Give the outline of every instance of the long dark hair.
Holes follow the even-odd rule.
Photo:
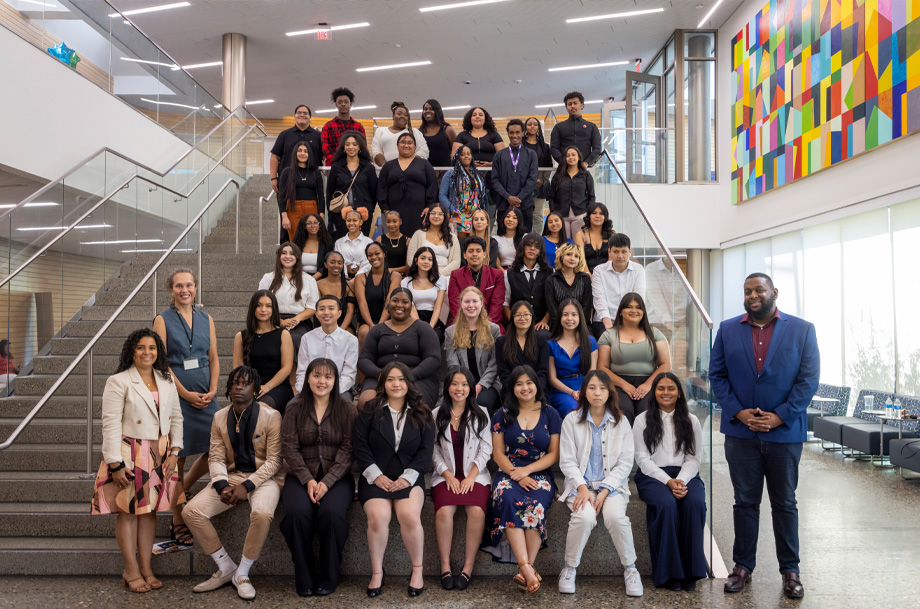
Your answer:
[[[295,232],[293,242],[302,252],[309,238],[309,234],[306,228],[306,222],[311,218],[316,220],[319,224],[319,228],[316,236],[319,242],[318,255],[318,260],[324,259],[325,253],[334,247],[334,241],[326,226],[322,217],[315,213],[311,213],[302,217],[298,222]]]
[[[325,417],[329,417],[332,427],[342,430],[348,422],[348,410],[353,410],[353,405],[340,396],[340,375],[337,365],[333,360],[325,358],[314,358],[306,368],[303,389],[292,405],[296,405],[297,428],[301,429],[307,424],[307,418],[311,413],[315,413],[315,401],[313,393],[309,386],[309,378],[313,371],[318,370],[322,372],[333,372],[334,380]],[[293,410],[289,407],[285,414]]]
[[[584,161],[581,151],[575,146],[567,146],[562,153],[562,160],[559,165],[558,169],[555,173],[550,184],[552,192],[557,192],[558,185],[563,176],[567,176],[567,165],[565,160],[568,150],[573,149],[577,152],[578,158],[578,173],[587,173],[582,162]]]
[[[424,104],[430,105],[435,115],[435,123],[440,127],[449,126],[449,123],[446,122],[441,104],[436,99],[429,99],[424,102],[421,121],[419,128],[420,131],[424,134],[428,125],[425,117],[424,108]]]
[[[642,329],[648,341],[652,362],[656,369],[660,364],[660,359],[658,353],[654,332],[648,318],[647,308],[641,295],[635,292],[631,292],[624,295],[621,300],[616,313],[616,317],[613,322],[613,328],[618,334],[620,329],[623,325],[622,313],[633,301],[637,302],[644,315],[639,323],[640,328]],[[617,340],[617,344],[619,349],[619,340]]]
[[[291,247],[296,260],[291,272],[291,282],[295,288],[295,302],[300,300],[303,287],[303,274],[302,253],[300,248],[294,243],[288,241],[281,244],[276,251],[276,255],[274,273],[269,289],[274,293],[282,286],[284,278],[283,266],[280,260],[280,257],[285,247]]]
[[[417,429],[423,429],[433,424],[430,407],[424,402],[422,394],[418,389],[411,371],[408,366],[401,362],[393,361],[386,365],[379,373],[375,396],[365,404],[364,410],[380,417],[389,400],[385,388],[385,381],[390,372],[394,369],[398,369],[404,376],[407,386],[406,402],[400,418],[406,416],[407,410],[409,419]]]
[[[245,364],[236,367],[231,370],[228,376],[225,388],[225,397],[229,399],[231,389],[237,381],[245,382],[251,382],[253,385],[253,393],[254,397],[260,393],[261,389],[261,378],[257,370]]]
[[[341,291],[341,300],[343,304],[343,311],[346,305],[345,300],[347,296],[351,291],[348,284],[344,267],[343,266],[343,271],[340,275]],[[344,256],[339,252],[335,250],[332,250],[327,252],[323,260],[320,279],[324,279],[329,277],[329,271],[326,263],[332,255],[336,255],[342,258],[344,263]]]
[[[443,213],[443,220],[440,229],[440,234],[446,245],[449,249],[453,243],[450,218],[447,208],[441,202],[436,202],[429,205],[428,210],[429,211],[422,223],[422,230],[426,231],[431,227],[430,218],[430,213],[436,208],[440,208]]]
[[[514,368],[511,373],[506,391],[502,413],[503,422],[506,428],[512,425],[520,412],[520,405],[518,399],[514,394],[514,385],[521,376],[527,376],[536,385],[536,395],[535,400],[541,404],[541,411],[547,409],[547,401],[539,380],[539,378],[533,368],[527,365],[521,365]]]
[[[483,184],[482,178],[476,167],[475,163],[471,162],[468,169],[463,167],[460,157],[464,148],[471,149],[467,146],[461,144],[455,152],[451,160],[453,170],[451,174],[450,192],[454,194],[454,200],[459,208],[460,185],[464,181],[468,181],[472,192],[477,192]],[[479,197],[485,197],[485,188],[482,188],[482,192],[477,193]]]
[[[464,366],[451,366],[447,371],[443,387],[441,405],[435,423],[436,433],[446,440],[450,439],[448,429],[450,425],[452,414],[452,399],[449,393],[449,389],[455,375],[459,374],[463,376],[467,382],[470,390],[465,402],[464,409],[459,421],[458,432],[461,442],[463,442],[468,427],[478,436],[489,423],[488,418],[476,401],[475,389],[476,383],[471,372]]]
[[[367,258],[367,253],[369,249],[375,246],[380,248],[383,255],[383,272],[382,285],[385,295],[389,294],[391,283],[391,272],[388,266],[386,251],[380,242],[372,241],[365,246],[365,258]],[[373,274],[373,268],[367,272],[368,279]]]
[[[539,252],[535,263],[540,266],[541,272],[549,268],[545,252],[545,243],[542,237],[534,233],[528,233],[523,236],[519,245],[517,246],[515,259],[511,266],[511,270],[518,272],[524,267],[524,248],[529,245],[537,247]]]
[[[165,345],[159,335],[149,328],[142,328],[132,332],[126,339],[122,347],[116,374],[129,369],[134,365],[134,352],[140,340],[145,337],[150,337],[154,340],[157,351],[157,356],[152,367],[155,371],[159,373],[161,378],[172,383],[172,376],[167,358],[167,350]]]
[[[526,141],[527,133],[527,123],[531,120],[535,120],[538,125],[538,129],[536,134],[537,144],[538,148],[542,151],[545,147],[545,141],[543,133],[543,129],[539,119],[535,117],[531,116],[523,121],[524,129],[524,141]]]
[[[590,411],[591,406],[586,396],[586,391],[588,384],[592,379],[596,378],[606,386],[608,390],[608,398],[605,407],[614,419],[616,424],[619,424],[623,415],[619,407],[617,391],[611,379],[607,373],[601,370],[591,370],[585,376],[581,385],[579,399],[576,408],[579,417],[578,422],[583,423],[586,419]]]
[[[273,328],[278,328],[281,324],[280,314],[276,297],[272,291],[264,289],[253,293],[249,303],[246,318],[246,331],[242,337],[243,363],[248,366],[251,365],[250,356],[251,347],[255,339],[258,328],[258,321],[255,316],[255,312],[261,298],[266,297],[270,298],[272,307],[272,314],[269,321]]]
[[[551,333],[551,339],[558,341],[562,338],[564,330],[561,321],[565,307],[571,305],[575,306],[579,316],[579,324],[575,331],[578,338],[580,353],[580,369],[586,373],[591,367],[591,354],[590,335],[588,331],[584,312],[580,303],[576,299],[568,298],[559,303],[558,310]]]
[[[365,161],[370,162],[370,156],[367,144],[366,139],[359,131],[349,130],[343,133],[340,138],[331,162],[334,164],[340,160],[346,158],[346,154],[344,148],[346,141],[349,137],[354,137],[359,147],[358,158]]]
[[[316,184],[322,186],[322,179],[317,169],[318,163],[312,150],[309,145],[305,141],[297,144],[291,154],[291,164],[284,171],[287,177],[283,180],[284,184],[283,201],[284,201],[288,212],[293,211],[296,197],[296,181],[295,177],[299,175],[299,167],[297,157],[297,151],[302,147],[306,147],[308,153],[308,157],[305,170],[309,173],[315,171]]]
[[[417,249],[415,253],[407,275],[410,279],[414,280],[418,278],[420,271],[418,264],[418,258],[423,253],[429,253],[432,258],[432,267],[430,271],[428,271],[428,279],[432,284],[436,284],[440,277],[436,255],[432,248],[424,246]]]
[[[686,455],[696,455],[695,437],[688,407],[682,384],[676,375],[671,372],[662,372],[657,375],[653,381],[650,392],[654,397],[659,383],[666,378],[672,380],[678,388],[678,394],[673,415],[673,420],[676,448]],[[656,399],[654,407],[650,407],[646,412],[646,427],[643,433],[643,439],[651,455],[661,443],[663,433],[661,412]]]
[[[0,356],[6,357],[12,360],[12,355],[9,349],[10,341],[6,339],[2,339],[0,342]]]
[[[584,230],[587,232],[590,228],[590,215],[598,208],[600,208],[605,218],[605,221],[601,228],[602,234],[602,238],[606,241],[610,239],[615,232],[612,226],[612,222],[609,216],[609,212],[606,206],[602,203],[596,201],[587,205],[584,223]]]
[[[521,300],[514,303],[510,308],[511,314],[511,318],[506,326],[506,333],[502,350],[502,356],[506,362],[512,362],[516,361],[519,354],[523,353],[524,359],[528,361],[536,361],[538,357],[538,341],[534,325],[538,321],[534,319],[534,309],[527,301]],[[516,335],[517,329],[513,318],[522,307],[527,309],[531,316],[531,321],[525,335],[524,347],[522,351]]]
[[[476,106],[469,109],[464,116],[462,124],[464,131],[471,132],[473,128],[471,118],[474,111],[478,109],[482,111],[485,118],[483,128],[488,132],[492,133],[497,131],[493,119],[487,110],[478,106]]]
[[[558,243],[560,246],[568,241],[567,229],[564,220],[559,212],[551,212],[547,214],[544,223],[544,227],[541,236],[548,237],[554,236],[548,227],[548,220],[550,216],[555,216],[560,219],[561,227],[557,234],[559,240]]]
[[[523,214],[519,208],[511,207],[506,214],[514,214],[516,217],[518,222],[513,237],[513,242],[516,249],[520,246],[521,240],[526,233],[524,229],[524,219]],[[497,232],[498,236],[506,236],[507,229],[503,217],[502,222],[498,223]]]

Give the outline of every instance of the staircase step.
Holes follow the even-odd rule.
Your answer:
[[[51,343],[51,355],[76,355],[86,346],[94,333],[89,333],[85,336],[71,336],[53,339]],[[115,332],[110,332],[97,342],[94,351],[94,355],[98,353],[108,354],[119,353],[128,333],[119,334]],[[225,338],[221,338],[218,330],[218,353],[232,353],[233,345],[233,337],[229,336]],[[146,325],[131,322],[132,330]],[[240,324],[238,330],[242,328],[244,324]],[[146,327],[153,327],[150,322]]]
[[[60,356],[47,356],[36,358],[33,363],[33,373],[42,375],[61,374],[73,360],[73,358]],[[94,350],[93,365],[96,370],[116,370],[121,355],[101,355]],[[221,370],[232,370],[232,343],[225,357],[219,357]],[[85,374],[87,367],[86,357],[75,369],[74,374]]]
[[[36,399],[46,393],[58,379],[60,375],[30,375],[17,377],[14,381],[15,394],[21,397],[35,396]],[[87,390],[87,379],[85,374],[72,373],[69,377],[64,380],[56,391],[56,396],[86,396]],[[106,382],[110,375],[114,373],[115,367],[105,370],[93,367],[98,372],[93,375],[93,396],[102,396]],[[218,380],[218,388],[224,388],[228,374],[231,368],[221,368],[221,373]]]
[[[207,302],[205,310],[216,320],[245,320],[247,309],[247,305],[231,306],[221,306]],[[83,307],[81,321],[90,321],[107,320],[115,313],[117,306],[113,305],[96,305],[89,307]],[[136,305],[127,305],[117,319],[122,320],[152,321],[152,310],[150,306]],[[204,293],[203,300],[210,295]]]
[[[35,419],[25,428],[15,442],[22,445],[36,443],[56,443],[69,444],[86,443],[86,429],[85,406],[84,407],[84,416],[80,418],[47,418]],[[0,438],[7,438],[21,422],[22,418],[0,418]],[[102,428],[101,419],[94,419],[93,443],[102,443]]]
[[[247,307],[252,294],[242,289],[248,283],[252,286],[254,292],[262,275],[257,278],[253,277],[251,283],[238,278],[232,289],[226,285],[209,285],[203,295],[207,297],[208,306],[238,306]],[[96,294],[95,305],[110,306],[118,306],[123,302],[129,292],[133,287],[126,289],[111,289]],[[151,298],[151,290],[149,286],[145,290],[139,292],[132,302],[132,306],[145,306],[152,315]],[[169,307],[170,295],[158,284],[156,313],[158,313]]]
[[[84,497],[68,497],[76,501],[67,503],[59,502],[40,502],[0,503],[0,537],[32,536],[37,537],[103,537],[113,534],[112,523],[109,518],[91,514],[92,487],[90,493]],[[157,537],[169,537],[169,526],[173,515],[169,512],[158,512],[157,517]]]
[[[7,472],[84,472],[86,467],[86,446],[84,442],[79,444],[14,444],[8,449],[0,452],[0,471]],[[94,445],[91,470],[95,472],[102,458],[100,445]]]
[[[153,318],[148,321],[141,319],[131,321],[123,320],[117,320],[111,325],[103,336],[118,338],[122,341],[134,330],[145,327],[152,327]],[[66,337],[93,337],[102,327],[105,320],[88,320],[69,323],[66,327]],[[223,338],[232,339],[236,333],[245,327],[245,315],[237,320],[225,320],[215,319],[215,328],[218,339]],[[120,352],[120,345],[117,352]]]
[[[63,496],[70,499],[89,500],[93,494],[94,478],[86,478],[83,473],[73,472],[0,472],[0,506],[4,503],[20,503],[29,502],[50,503],[59,502]],[[194,494],[206,486],[208,480],[200,480],[192,488]]]
[[[37,414],[35,419],[60,418],[82,418],[85,426],[86,408],[86,401],[85,396],[52,396],[49,400]],[[13,395],[15,396],[0,399],[0,417],[21,421],[32,409],[38,400],[37,396],[24,397]],[[101,418],[101,396],[93,398],[93,418]]]
[[[99,517],[110,525],[108,535],[101,537],[46,537],[38,543],[34,537],[14,537],[0,538],[0,575],[28,575],[51,574],[62,576],[95,575],[118,575],[124,571],[124,560],[114,537],[114,518],[110,516]],[[159,576],[188,575],[192,557],[190,552],[178,552],[153,556],[152,563],[153,571]]]

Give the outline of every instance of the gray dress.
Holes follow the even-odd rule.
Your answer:
[[[210,323],[208,314],[193,307],[193,323],[191,329],[179,312],[171,307],[160,314],[166,326],[167,342],[167,359],[172,371],[184,388],[189,391],[205,393],[209,390],[210,376],[209,362],[210,334]],[[210,432],[213,416],[219,410],[216,395],[209,405],[202,409],[195,408],[185,400],[180,398],[182,414],[184,418],[183,427],[184,449],[180,452],[179,457],[208,453],[210,444]],[[189,359],[198,359],[198,368],[186,371],[184,363]]]

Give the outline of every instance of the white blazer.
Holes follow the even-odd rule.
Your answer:
[[[468,427],[464,438],[463,459],[464,478],[469,474],[474,463],[478,466],[479,473],[474,481],[487,486],[491,486],[491,477],[487,466],[492,453],[492,440],[488,412],[482,406],[478,406],[487,417],[487,422],[478,435],[473,428]],[[443,474],[446,470],[456,476],[453,446],[448,432],[446,440],[440,433],[436,438],[433,453],[433,460],[434,470],[430,480],[431,487],[445,481]],[[438,406],[432,413],[433,419],[437,421],[437,414],[442,406]]]
[[[156,440],[165,435],[169,435],[171,448],[183,448],[183,420],[178,393],[174,382],[165,381],[155,371],[154,375],[159,395],[159,412],[150,390],[146,386],[136,368],[132,365],[129,369],[111,376],[107,380],[103,395],[102,408],[102,430],[103,434],[102,451],[103,458],[106,463],[122,462],[121,445],[123,436],[147,440]]]
[[[588,464],[593,440],[590,424],[587,419],[583,422],[579,422],[580,415],[576,410],[563,420],[560,441],[560,468],[565,477],[565,485],[559,500],[568,497],[571,492],[587,482],[584,477]],[[628,476],[631,472],[634,460],[634,440],[631,428],[625,416],[622,416],[618,425],[611,419],[607,421],[602,431],[604,483],[625,496],[629,496]]]

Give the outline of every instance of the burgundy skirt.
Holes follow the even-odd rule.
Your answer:
[[[489,500],[491,491],[490,487],[479,483],[474,483],[473,488],[467,494],[456,494],[449,490],[446,482],[442,482],[432,487],[431,492],[436,511],[445,506],[476,506],[481,507],[485,512]]]

